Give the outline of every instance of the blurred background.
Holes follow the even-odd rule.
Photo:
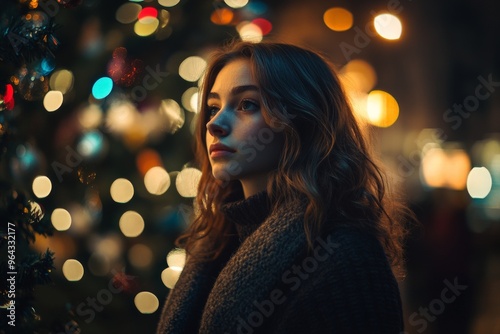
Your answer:
[[[0,14],[0,120],[2,237],[7,240],[7,223],[16,223],[16,262],[20,276],[17,288],[16,330],[20,332],[59,333],[153,333],[165,298],[183,265],[183,256],[172,243],[189,223],[199,172],[192,160],[192,131],[197,109],[198,87],[210,51],[235,37],[256,42],[269,39],[299,44],[319,50],[336,65],[360,121],[372,135],[371,142],[395,187],[401,188],[423,227],[414,229],[407,243],[407,276],[401,283],[407,333],[500,333],[500,84],[500,3],[492,0],[386,0],[382,1],[172,0],[2,0]],[[7,288],[2,288],[1,329],[9,333]],[[3,240],[1,260],[6,262],[7,246]],[[8,268],[2,264],[2,287]]]

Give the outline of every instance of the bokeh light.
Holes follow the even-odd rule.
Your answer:
[[[491,168],[490,171],[494,175],[496,168],[492,168],[495,160],[496,160],[497,164],[500,164],[500,134],[494,134],[490,136],[492,137],[484,140],[477,141],[473,146],[471,151],[474,158],[478,165],[486,166]]]
[[[139,36],[144,37],[152,35],[156,31],[159,26],[159,20],[156,18],[150,17],[146,17],[144,18],[139,20],[135,23],[134,28],[134,32]]]
[[[35,196],[39,198],[43,198],[47,197],[50,193],[52,189],[52,183],[48,177],[44,176],[36,176],[32,183],[32,189]]]
[[[69,259],[64,262],[64,263],[62,267],[62,271],[65,277],[68,281],[78,281],[82,278],[84,274],[84,270],[83,265],[77,260],[73,259]]]
[[[254,14],[253,15],[257,16],[262,15],[268,11],[268,6],[265,2],[258,0],[252,0],[245,9],[250,12]]]
[[[206,61],[202,58],[197,56],[192,56],[187,58],[180,64],[179,69],[179,75],[185,80],[190,82],[194,82],[198,80],[202,75],[207,65]]]
[[[40,73],[43,75],[47,75],[51,73],[54,69],[56,64],[55,59],[49,56],[49,57],[43,59],[40,64],[39,69]]]
[[[162,102],[159,108],[161,114],[166,117],[166,120],[163,120],[161,125],[164,130],[168,133],[172,134],[178,131],[183,125],[185,121],[185,117],[184,112],[176,101],[171,99],[166,99],[162,101]]]
[[[428,151],[424,156],[422,163],[422,174],[424,181],[428,186],[433,187],[440,187],[444,186],[446,178],[443,174],[443,168],[446,168],[446,156],[444,152],[441,148],[436,148]]]
[[[74,76],[72,72],[68,70],[64,69],[54,72],[51,76],[49,82],[50,88],[53,90],[59,91],[65,94],[72,89],[74,80]]]
[[[123,239],[118,233],[112,233],[103,237],[99,236],[95,236],[89,241],[91,242],[90,249],[101,256],[105,257],[111,261],[121,258],[123,249]]]
[[[172,268],[177,270],[181,270],[184,268],[186,259],[186,252],[184,249],[180,248],[176,248],[168,253],[166,259],[168,266]]]
[[[176,5],[181,1],[179,0],[158,0],[158,3],[163,6],[166,7],[172,7]]]
[[[387,92],[379,90],[375,90],[368,93],[367,104],[367,120],[373,125],[380,127],[388,127],[395,123],[398,118],[399,114],[399,106],[395,98]]]
[[[125,236],[130,237],[136,237],[140,235],[143,231],[145,225],[143,217],[138,213],[134,211],[126,211],[121,217],[119,221],[119,225],[120,229]]]
[[[162,271],[161,278],[165,286],[171,289],[175,286],[184,267],[186,259],[186,253],[184,249],[177,248],[169,252],[166,259],[169,267]]]
[[[142,244],[136,244],[131,247],[128,253],[128,258],[131,264],[135,267],[143,269],[150,267],[153,261],[153,252],[149,246]]]
[[[182,104],[185,109],[192,112],[197,112],[198,108],[198,99],[199,89],[195,87],[189,87],[183,94],[181,98]]]
[[[162,40],[167,39],[171,35],[173,31],[172,27],[167,24],[170,22],[170,13],[166,10],[162,9],[160,12],[159,17],[159,27],[157,30],[155,34],[155,38],[158,40]]]
[[[196,113],[199,111],[199,104],[198,106],[199,100],[199,92],[195,92],[191,97],[190,102],[190,106],[192,110]]]
[[[177,270],[169,267],[169,268],[164,269],[161,274],[161,277],[162,281],[167,288],[171,289],[174,287],[178,280],[181,273],[181,270]]]
[[[195,197],[197,193],[198,184],[201,178],[201,171],[195,168],[189,168],[185,168],[177,174],[176,183],[176,187],[179,194],[183,197]]]
[[[136,158],[136,164],[139,171],[143,176],[152,168],[158,166],[162,166],[162,163],[161,158],[157,151],[156,151],[152,149],[145,149],[138,153],[138,154]]]
[[[113,82],[111,78],[107,77],[102,77],[95,82],[92,89],[92,94],[95,99],[102,99],[108,96],[111,92],[113,88]]]
[[[230,7],[235,8],[239,8],[243,7],[248,4],[249,0],[224,0],[225,3]]]
[[[77,145],[77,150],[79,154],[86,158],[93,158],[99,156],[103,152],[104,146],[104,138],[101,132],[95,130],[84,133]]]
[[[115,180],[112,184],[110,188],[110,192],[112,199],[116,202],[121,203],[125,203],[129,201],[133,198],[134,192],[134,188],[132,184],[128,179],[120,178]]]
[[[323,16],[323,20],[326,26],[330,29],[334,31],[345,31],[351,28],[353,24],[353,16],[351,12],[344,8],[338,7],[334,7],[326,10]]]
[[[127,101],[114,101],[111,105],[107,111],[106,118],[106,126],[111,132],[115,133],[122,134],[138,124],[139,120],[139,116],[137,110],[133,104]]]
[[[88,268],[93,275],[98,276],[104,276],[108,274],[111,268],[111,262],[108,257],[103,255],[96,252],[94,252],[90,257],[88,261]]]
[[[25,172],[36,169],[42,161],[43,157],[39,151],[34,147],[27,143],[25,144],[19,144],[15,149],[15,154],[13,158],[10,163],[14,173],[15,178],[16,177],[20,176]],[[0,137],[2,132],[6,128],[0,128]],[[0,120],[2,116],[0,113]]]
[[[372,65],[365,61],[360,59],[355,59],[350,61],[341,69],[340,76],[341,81],[345,88],[348,92],[353,90],[365,93],[368,93],[376,84],[377,80],[377,76],[375,70]]]
[[[157,297],[152,293],[150,292],[144,291],[139,293],[135,296],[134,301],[135,305],[139,311],[140,312],[144,314],[149,314],[153,313],[158,309],[159,305],[159,301]]]
[[[257,25],[253,23],[247,22],[241,22],[237,27],[238,32],[240,36],[241,40],[254,43],[258,43],[262,41],[263,37],[263,33],[260,27]]]
[[[85,129],[93,129],[98,127],[101,123],[103,118],[103,114],[102,110],[100,106],[92,103],[80,111],[78,115],[78,119],[81,126]]]
[[[121,23],[126,24],[134,22],[137,18],[142,8],[139,4],[129,2],[124,4],[119,7],[116,13],[116,20]]]
[[[471,168],[471,164],[470,159],[466,151],[462,149],[452,149],[446,151],[448,158],[448,163],[447,180],[446,185],[449,189],[458,190],[463,190],[466,188],[467,180],[467,176]]]
[[[467,190],[470,196],[474,198],[482,199],[488,196],[492,188],[492,184],[493,184],[491,175],[487,168],[483,167],[474,167],[469,173],[467,177]]]
[[[157,166],[158,167],[153,167],[145,174],[144,181],[145,186],[148,192],[154,195],[160,195],[166,192],[169,187],[171,183],[169,174],[164,168]]]
[[[157,18],[158,14],[158,10],[156,8],[152,7],[146,7],[142,9],[138,15],[138,19],[140,20],[146,18]]]
[[[91,229],[93,224],[92,220],[92,216],[90,210],[79,203],[73,202],[68,205],[67,209],[71,217],[71,230],[72,234],[76,234],[80,235],[87,234]]]
[[[233,19],[234,16],[233,11],[227,8],[221,8],[213,11],[210,18],[212,23],[219,25],[226,25],[231,23]]]
[[[252,19],[252,23],[258,26],[260,29],[262,33],[262,35],[266,35],[270,33],[272,30],[272,26],[271,22],[263,18],[257,18],[253,20]]]
[[[353,110],[353,112],[356,118],[362,125],[366,124],[368,118],[367,113],[367,106],[368,94],[355,90],[347,90],[346,92]]]
[[[398,17],[391,14],[379,14],[374,19],[374,26],[377,33],[382,37],[388,40],[395,40],[399,39],[402,33],[402,24]]]
[[[55,111],[60,108],[64,100],[63,93],[59,91],[52,90],[52,91],[47,92],[47,93],[44,98],[43,103],[44,107],[48,112],[52,112]]]
[[[62,208],[57,208],[52,212],[51,219],[52,224],[56,230],[60,231],[64,231],[69,229],[71,225],[72,221],[72,219],[70,213],[66,210]]]
[[[466,188],[467,176],[470,170],[470,160],[466,152],[461,149],[453,149],[445,150],[441,148],[432,148],[427,151],[423,157],[421,166],[423,182],[427,186],[434,188],[447,188],[455,190],[462,190]]]

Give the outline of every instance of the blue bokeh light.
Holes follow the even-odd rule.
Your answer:
[[[52,58],[45,58],[41,61],[40,66],[40,71],[42,75],[47,75],[51,73],[54,69],[56,64],[54,59]]]
[[[91,131],[84,134],[81,139],[77,147],[78,153],[85,157],[89,158],[93,158],[98,156],[103,153],[104,145],[104,139],[102,134],[98,131]]]
[[[267,12],[268,7],[267,6],[264,2],[258,1],[252,1],[244,8],[247,10],[251,12],[255,15],[261,15]]]
[[[113,82],[111,78],[107,77],[102,77],[95,82],[92,89],[92,95],[97,99],[102,99],[106,97],[111,93],[113,86]]]

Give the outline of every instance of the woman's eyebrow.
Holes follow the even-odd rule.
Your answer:
[[[240,94],[247,91],[259,91],[259,89],[257,86],[253,85],[241,85],[243,86],[238,86],[234,87],[231,91],[232,95],[235,95]]]
[[[231,94],[233,95],[237,95],[247,91],[255,91],[259,92],[260,91],[258,87],[254,85],[243,85],[241,86],[237,86],[232,88],[231,90]],[[210,92],[209,94],[208,92],[207,99],[215,98],[213,99],[220,99],[220,97],[218,93],[214,92]]]

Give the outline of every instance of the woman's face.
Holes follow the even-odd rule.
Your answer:
[[[260,88],[251,73],[249,60],[239,59],[230,62],[219,72],[208,95],[206,110],[210,118],[207,124],[206,143],[213,174],[215,178],[223,181],[240,180],[246,197],[251,194],[247,190],[258,185],[259,190],[264,190],[269,172],[277,167],[283,145],[283,135],[267,126],[262,113]]]

